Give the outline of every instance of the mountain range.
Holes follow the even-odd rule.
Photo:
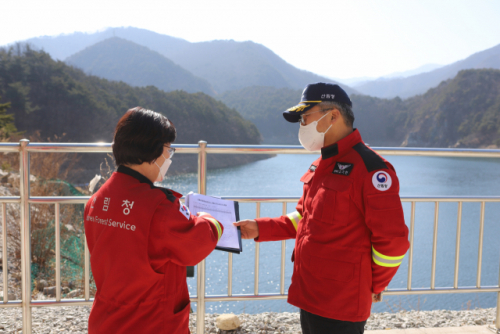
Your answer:
[[[444,65],[432,64],[426,64],[410,70],[394,72],[380,77],[370,77],[366,76],[362,77],[346,78],[341,79],[337,78],[332,78],[332,79],[353,87],[361,85],[372,81],[379,80],[385,80],[395,78],[404,78],[415,75],[432,71],[443,66]]]
[[[401,98],[406,98],[425,93],[429,89],[437,86],[443,81],[455,77],[459,71],[466,69],[476,69],[487,68],[500,69],[500,45],[491,48],[474,54],[463,60],[436,69],[428,72],[402,78],[395,78],[389,79],[383,78],[352,86],[362,94],[384,98],[392,98],[398,96]]]
[[[202,92],[212,96],[216,93],[206,80],[199,78],[162,55],[143,46],[117,37],[112,37],[90,46],[67,58],[65,62],[81,69],[86,73],[110,80],[122,81],[130,85],[139,87],[154,86],[164,91],[183,90],[190,93]]]
[[[303,89],[308,83],[321,81],[330,82],[334,81],[307,71],[298,69],[288,63],[264,46],[250,41],[244,42],[238,42],[231,40],[218,40],[207,42],[191,43],[185,40],[155,33],[147,30],[130,27],[126,28],[111,28],[104,31],[92,34],[77,33],[52,37],[40,37],[29,39],[25,41],[36,48],[44,50],[56,59],[65,60],[84,49],[97,43],[113,37],[119,37],[155,51],[186,70],[196,77],[204,79],[210,83],[216,94],[231,90],[257,85],[276,87],[280,88],[285,87],[297,89]],[[86,54],[95,58],[86,60],[80,59],[80,62],[90,63],[99,55],[90,52]],[[354,89],[344,86],[348,93],[355,93]]]
[[[264,46],[251,42],[219,41],[195,43],[137,28],[116,28],[93,34],[77,33],[52,37],[42,37],[28,40],[31,44],[43,49],[72,65],[83,69],[86,73],[122,82],[150,91],[155,86],[164,91],[182,90],[190,92],[197,90],[214,97],[256,125],[265,143],[280,144],[298,144],[296,124],[283,123],[281,112],[299,101],[302,89],[308,83],[319,81],[333,81],[293,67]],[[421,73],[412,76],[410,71],[397,74],[398,78],[385,78],[357,85],[355,89],[342,85],[353,100],[356,119],[355,126],[359,128],[368,144],[379,146],[398,146],[485,147],[498,144],[498,121],[500,113],[497,102],[500,92],[496,83],[498,70],[462,70],[472,68],[500,68],[500,45],[475,54],[461,61],[432,70],[437,64],[414,70]],[[12,82],[6,91],[14,90],[21,96],[26,96],[31,88]],[[28,101],[23,105],[28,110],[36,110],[37,106]],[[88,80],[102,80],[91,75]],[[457,117],[453,119],[451,110],[455,110]],[[475,100],[476,107],[469,102]]]

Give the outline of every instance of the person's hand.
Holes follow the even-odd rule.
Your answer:
[[[375,303],[380,302],[382,299],[382,294],[380,293],[378,294],[372,293],[372,302]]]
[[[211,215],[205,212],[197,212],[197,215],[198,217],[204,215]]]
[[[233,223],[234,226],[240,227],[243,240],[244,239],[253,239],[258,237],[259,235],[259,230],[257,222],[254,220],[245,220]]]

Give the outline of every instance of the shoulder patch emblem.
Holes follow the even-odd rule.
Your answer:
[[[387,172],[381,171],[377,171],[379,172],[375,172],[372,178],[372,183],[375,188],[380,191],[384,191],[389,190],[392,184],[392,180],[390,176]]]
[[[354,166],[354,164],[350,163],[336,162],[335,167],[332,173],[334,174],[338,174],[348,176],[351,172]]]
[[[178,204],[180,204],[180,208],[179,209],[180,213],[184,215],[186,218],[187,219],[189,220],[190,216],[190,212],[188,208],[188,207],[181,203]]]
[[[309,169],[312,173],[313,172],[316,170],[317,166],[313,165],[311,165]]]

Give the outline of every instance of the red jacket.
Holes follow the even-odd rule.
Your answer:
[[[89,319],[89,333],[189,333],[188,325],[190,308],[189,294],[186,279],[186,266],[194,266],[211,253],[222,233],[223,226],[210,216],[196,217],[190,214],[188,209],[178,201],[181,195],[165,188],[155,187],[146,177],[131,169],[121,166],[86,204],[84,216],[86,237],[91,256],[91,267],[97,290]]]
[[[364,321],[370,316],[371,294],[383,291],[395,274],[409,246],[408,233],[399,196],[399,183],[393,166],[364,144],[358,131],[354,132],[331,146],[322,149],[322,157],[315,161],[301,179],[304,184],[302,196],[298,203],[296,212],[277,218],[258,218],[259,236],[255,241],[271,241],[292,238],[296,239],[293,256],[294,268],[288,299],[289,303],[314,314],[333,319],[353,322]]]

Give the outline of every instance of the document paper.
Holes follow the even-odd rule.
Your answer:
[[[242,250],[241,232],[239,227],[235,227],[232,223],[239,220],[239,209],[238,202],[231,201],[195,193],[189,193],[186,198],[186,204],[193,215],[195,215],[199,212],[205,212],[210,214],[225,227],[223,233],[217,244],[216,249],[240,254]]]

